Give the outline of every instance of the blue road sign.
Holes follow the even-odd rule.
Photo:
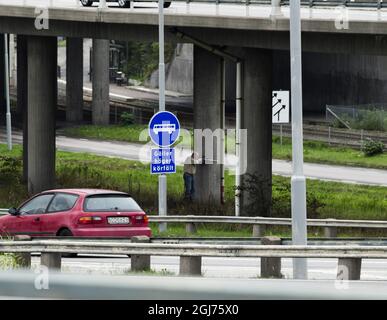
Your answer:
[[[151,174],[157,174],[176,173],[175,154],[175,149],[173,148],[161,148],[157,149],[151,149],[151,162],[150,166]]]
[[[154,143],[160,147],[168,147],[172,145],[176,142],[179,137],[180,131],[180,124],[177,118],[173,113],[166,111],[162,111],[155,114],[151,119],[149,123],[149,135],[151,139]]]

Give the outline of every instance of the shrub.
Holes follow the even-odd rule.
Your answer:
[[[368,139],[363,143],[362,148],[362,150],[366,157],[367,156],[372,156],[380,154],[382,154],[384,150],[384,144],[383,142],[370,139]]]
[[[126,112],[123,112],[120,117],[120,121],[122,125],[130,125],[134,124],[134,115],[130,113]]]

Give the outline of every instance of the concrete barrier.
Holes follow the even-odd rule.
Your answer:
[[[261,278],[282,278],[281,267],[281,258],[275,257],[273,258],[261,258]],[[278,237],[265,237],[261,239],[262,245],[281,245],[281,239]]]

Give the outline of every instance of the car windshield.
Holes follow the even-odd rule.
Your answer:
[[[122,211],[139,212],[143,211],[133,198],[129,196],[125,195],[94,195],[86,198],[84,205],[84,211]]]

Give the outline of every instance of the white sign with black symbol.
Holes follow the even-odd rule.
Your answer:
[[[290,121],[290,110],[289,95],[289,91],[273,91],[272,96],[272,119],[273,123],[289,123]]]

